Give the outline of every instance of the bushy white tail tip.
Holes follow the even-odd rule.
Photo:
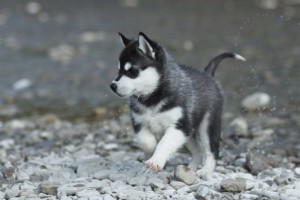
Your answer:
[[[246,61],[246,59],[242,56],[238,54],[234,54],[235,59],[242,60],[242,61]]]

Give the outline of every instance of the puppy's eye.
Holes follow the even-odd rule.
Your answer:
[[[137,77],[137,76],[139,72],[139,70],[133,67],[132,67],[128,70],[128,74],[132,77]]]

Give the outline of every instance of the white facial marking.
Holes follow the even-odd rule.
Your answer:
[[[210,114],[208,113],[206,113],[200,125],[199,131],[200,133],[201,146],[204,158],[203,165],[202,169],[201,169],[197,171],[197,175],[201,177],[206,176],[212,173],[213,172],[216,165],[216,161],[215,160],[212,152],[211,151],[210,145],[210,141],[208,133],[209,120]]]
[[[128,97],[134,95],[140,96],[142,95],[146,95],[151,93],[157,88],[159,79],[159,75],[157,71],[154,67],[148,67],[148,68],[140,72],[138,77],[133,79],[128,77],[124,75],[116,83],[118,87],[117,92],[121,95],[125,97]]]
[[[127,71],[132,67],[131,63],[127,62],[124,66],[124,69]]]

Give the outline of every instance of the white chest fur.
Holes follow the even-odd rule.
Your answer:
[[[166,103],[162,102],[157,105],[149,108],[142,106],[144,105],[139,105],[141,112],[142,110],[141,114],[138,114],[133,112],[132,115],[136,123],[140,123],[143,127],[148,129],[156,134],[160,134],[164,133],[167,128],[175,124],[182,116],[182,108],[180,107],[175,107],[165,111],[162,112],[158,111],[162,108],[161,107]]]

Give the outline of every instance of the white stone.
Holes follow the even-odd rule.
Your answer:
[[[113,174],[113,171],[108,169],[104,169],[106,170],[102,170],[98,172],[97,171],[94,175],[94,178],[102,180],[103,179],[107,179],[112,172]]]
[[[97,190],[93,189],[84,189],[76,193],[76,196],[81,197],[86,197],[99,196],[100,194]]]
[[[268,94],[260,92],[257,92],[248,96],[243,99],[241,104],[243,108],[249,111],[262,110],[263,110],[269,107],[270,106],[271,98]]]
[[[103,200],[115,200],[115,198],[114,198],[110,195],[109,194],[105,194],[103,197]]]
[[[170,183],[170,187],[171,186],[176,190],[177,190],[185,186],[186,186],[186,184],[180,181],[171,181]]]
[[[119,145],[115,143],[110,143],[105,145],[102,147],[106,150],[111,150],[118,149]]]
[[[21,79],[15,82],[12,87],[13,87],[14,90],[23,90],[28,88],[31,87],[32,83],[32,81],[28,79],[24,78],[22,79]]]
[[[209,187],[205,185],[200,185],[195,196],[198,199],[204,198],[205,199],[221,199],[221,197],[224,196],[220,193],[215,191]]]
[[[40,3],[33,1],[31,1],[27,3],[25,8],[27,12],[27,13],[32,14],[36,14],[40,12],[41,11],[41,7]]]
[[[60,197],[60,200],[72,200],[72,198],[64,195]]]
[[[298,168],[294,168],[296,169],[294,170],[297,175],[300,175],[300,167],[296,167]]]
[[[226,175],[231,178],[233,178],[231,179],[241,178],[253,181],[254,179],[253,175],[249,173],[238,172],[236,173],[231,173]]]
[[[248,124],[245,118],[241,117],[237,117],[239,118],[236,118],[230,123],[229,127],[233,129],[234,134],[238,136],[248,136]]]
[[[0,147],[4,148],[5,149],[9,149],[15,145],[15,143],[14,139],[10,138],[6,138],[8,139],[2,139],[0,142]]]

